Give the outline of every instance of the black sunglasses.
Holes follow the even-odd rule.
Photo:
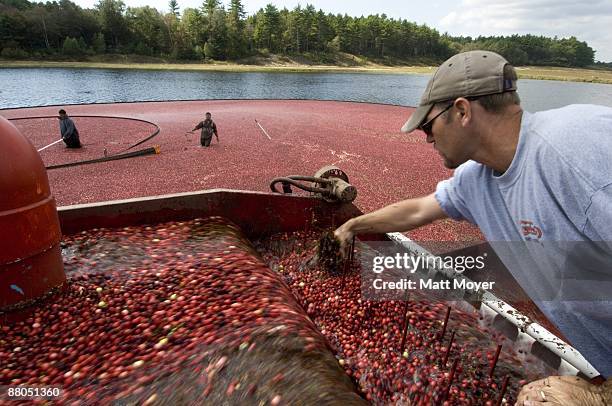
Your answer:
[[[455,103],[451,103],[445,108],[425,123],[419,126],[419,129],[424,132],[427,136],[432,136],[432,130],[433,122],[441,115],[450,109],[454,104]]]

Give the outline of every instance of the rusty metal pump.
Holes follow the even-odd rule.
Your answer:
[[[275,178],[271,181],[270,186],[271,190],[276,193],[282,193],[276,189],[276,184],[281,183],[283,188],[283,193],[291,193],[291,185],[303,190],[310,192],[315,196],[330,202],[350,203],[356,199],[357,191],[355,187],[349,183],[348,176],[339,168],[330,165],[322,168],[317,171],[314,176],[291,175],[286,177]],[[299,183],[301,182],[310,182],[310,184]]]
[[[23,308],[35,300],[42,297],[66,281],[60,249],[61,232],[54,198],[51,193],[46,171],[43,162],[33,145],[7,120],[0,116],[0,322],[4,313]]]

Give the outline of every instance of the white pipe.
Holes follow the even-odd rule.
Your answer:
[[[273,140],[272,139],[268,134],[266,131],[260,124],[257,120],[256,118],[255,121],[257,125],[258,125],[261,130],[262,130],[269,140]]]
[[[43,147],[43,148],[36,150],[39,152],[40,152],[60,142],[64,140],[62,139],[60,139],[48,145]]]
[[[559,369],[565,372],[581,372],[590,379],[601,375],[576,349],[559,338],[540,325],[521,313],[510,305],[497,297],[489,291],[484,290],[481,299],[481,312],[485,312],[489,309],[507,320],[517,328],[519,336],[526,335],[530,337],[559,357],[562,364]],[[409,250],[421,254],[434,255],[401,233],[390,233],[386,235],[393,241],[401,245]],[[435,270],[446,276],[452,278],[463,278],[470,282],[470,279],[457,273],[454,270],[447,268]]]
[[[528,335],[561,359],[591,379],[600,375],[598,371],[573,347],[562,340],[542,326],[523,315],[509,304],[498,298],[490,292],[486,291],[483,296],[482,305],[487,306],[495,312],[503,317],[517,327],[518,331]]]

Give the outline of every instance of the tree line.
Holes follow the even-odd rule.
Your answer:
[[[433,63],[439,62],[459,52],[472,49],[484,49],[498,52],[515,65],[547,65],[577,67],[593,65],[595,52],[588,44],[573,37],[560,39],[529,35],[478,37],[453,37],[426,26],[403,19],[393,19],[384,14],[355,17],[316,10],[312,5],[298,6],[292,10],[278,8],[271,3],[253,15],[246,15],[242,0],[230,0],[228,6],[217,0],[205,0],[200,8],[187,8],[180,14],[178,0],[169,0],[167,13],[150,7],[128,7],[120,0],[99,0],[94,9],[84,9],[69,0],[38,3],[25,0],[0,0],[0,57],[13,59],[59,57],[78,58],[106,53],[143,55],[181,60],[235,60],[264,53],[287,55],[305,55],[323,62],[332,61],[340,52],[373,59]]]

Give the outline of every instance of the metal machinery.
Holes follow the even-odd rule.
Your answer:
[[[0,311],[6,311],[17,308],[43,296],[66,281],[60,249],[61,235],[54,197],[51,193],[45,167],[39,155],[33,146],[9,121],[0,117]]]
[[[293,175],[273,179],[270,184],[271,190],[276,193],[280,193],[276,188],[277,183],[281,183],[283,187],[283,193],[292,193],[291,185],[306,191],[311,192],[312,196],[320,198],[328,202],[349,203],[353,202],[357,196],[357,189],[349,183],[348,175],[339,168],[331,165],[319,169],[313,177],[307,176]],[[309,185],[305,184],[299,182],[313,182]]]

